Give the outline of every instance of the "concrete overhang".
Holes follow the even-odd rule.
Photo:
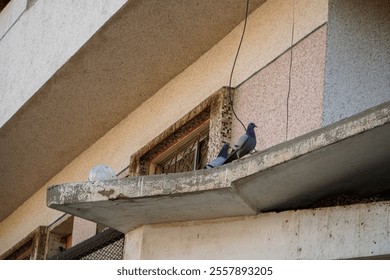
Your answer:
[[[152,0],[148,1],[136,1],[130,0],[114,15],[38,90],[0,130],[0,206],[0,222],[10,214],[65,166],[177,75],[193,63],[236,27],[245,18],[245,1],[229,0],[199,1]],[[266,0],[251,0],[249,9],[251,13]]]
[[[308,207],[319,200],[333,194],[346,193],[361,196],[372,196],[390,191],[390,102],[389,102],[355,116],[252,155],[246,158],[215,169],[173,174],[134,177],[108,181],[70,183],[48,187],[47,195],[47,205],[52,208],[96,222],[101,223],[125,233],[141,225],[147,224],[210,219],[244,215],[253,215],[263,211],[278,211]]]

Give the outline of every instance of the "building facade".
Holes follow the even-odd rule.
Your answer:
[[[74,251],[84,251],[77,258],[85,258],[91,242],[103,247],[115,243],[121,252],[112,258],[137,259],[313,259],[388,258],[390,251],[388,219],[390,180],[389,127],[390,95],[390,4],[387,0],[359,1],[322,0],[180,1],[81,1],[11,0],[2,10],[0,16],[0,123],[0,170],[2,178],[0,185],[0,258],[37,259],[70,258]],[[233,144],[245,131],[240,121],[245,125],[253,121],[256,125],[257,144],[254,154],[215,169],[203,170],[204,165],[215,157],[223,143]],[[88,182],[89,169],[102,163],[112,167],[118,175],[116,180]]]

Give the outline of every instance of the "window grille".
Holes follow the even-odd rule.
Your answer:
[[[108,229],[78,244],[73,247],[50,258],[50,259],[55,260],[123,260],[124,234],[113,229]]]
[[[232,116],[232,112],[231,103],[229,98],[231,89],[224,87],[194,108],[135,153],[131,155],[127,174],[122,172],[121,176],[139,176],[166,173],[191,171],[202,168],[206,165],[208,161],[214,159],[218,153],[222,143],[230,142],[231,138]],[[200,128],[205,128],[207,125],[207,136],[204,138],[200,137],[197,143],[187,143],[190,138],[195,141]]]
[[[122,260],[123,258],[124,238],[122,238],[97,250],[79,259],[84,260]]]
[[[155,170],[154,171],[155,174],[174,173],[191,171],[203,168],[207,163],[207,159],[209,132],[208,127],[197,133],[197,134],[184,144],[177,148],[169,155],[162,160],[155,162],[154,165]]]

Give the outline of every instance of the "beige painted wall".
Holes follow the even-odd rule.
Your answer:
[[[128,164],[130,155],[134,153],[148,142],[153,139],[190,110],[223,86],[227,85],[232,64],[242,30],[243,24],[242,23],[196,62],[158,91],[153,97],[148,100],[55,176],[40,190],[0,224],[0,255],[40,225],[48,225],[63,213],[46,208],[46,188],[51,185],[60,183],[87,180],[89,169],[100,162],[110,165],[117,173]],[[306,12],[295,13],[295,35],[297,42],[312,31],[326,22],[327,14],[327,0],[314,1],[292,0],[269,0],[250,16],[242,49],[236,69],[233,81],[233,86],[240,84],[282,54],[290,46],[291,40],[293,1],[296,9],[301,6]]]
[[[266,213],[255,216],[181,223],[143,226],[131,232],[126,235],[125,259],[190,259],[337,259],[363,257],[390,254],[390,249],[388,216],[390,212],[390,202],[378,202],[369,204],[357,204],[353,205],[292,211]]]

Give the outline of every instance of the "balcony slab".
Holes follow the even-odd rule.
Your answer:
[[[214,169],[172,174],[143,176],[106,181],[68,183],[49,187],[47,193],[47,205],[52,208],[96,222],[101,223],[125,233],[141,225],[194,220],[203,220],[246,215],[253,215],[265,211],[279,211],[308,207],[319,200],[333,194],[346,193],[361,196],[370,196],[390,192],[390,124],[390,101],[360,114],[257,153],[235,162]]]

